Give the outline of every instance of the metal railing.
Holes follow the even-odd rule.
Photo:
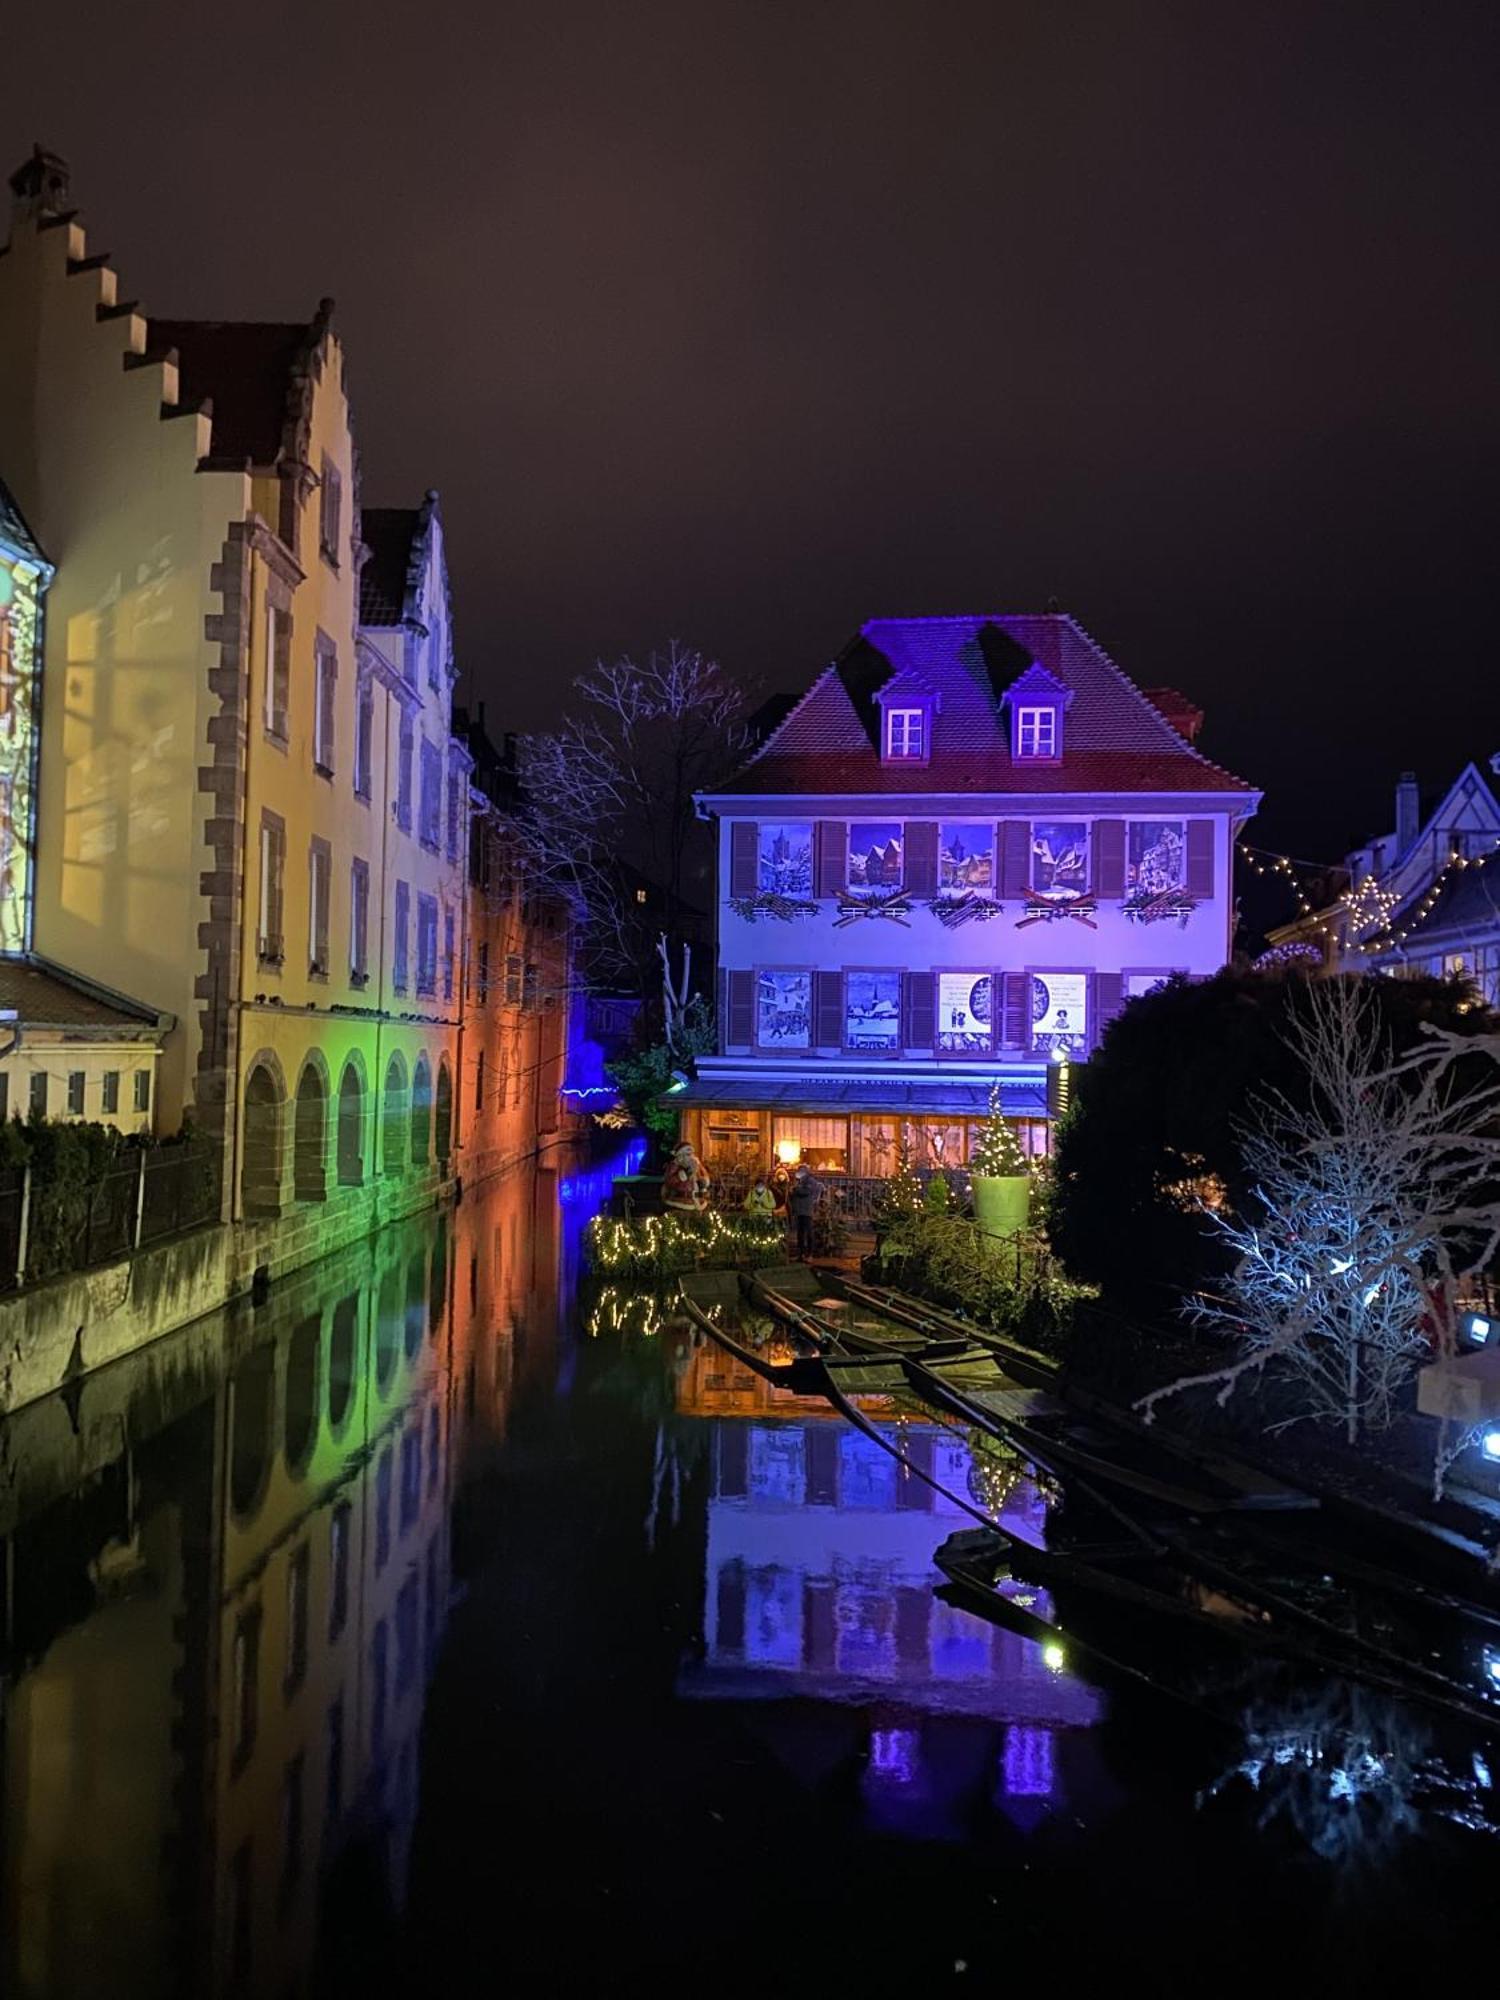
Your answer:
[[[91,1183],[43,1180],[30,1164],[0,1173],[0,1292],[119,1259],[175,1234],[219,1218],[218,1152],[185,1143],[134,1148],[125,1152]]]
[[[889,1195],[891,1180],[889,1176],[856,1176],[825,1171],[815,1173],[829,1211],[847,1224],[871,1226],[879,1216]],[[747,1191],[762,1174],[735,1167],[712,1175],[711,1205],[728,1211],[741,1208]],[[950,1213],[962,1213],[971,1199],[970,1176],[968,1168],[947,1169],[916,1169],[916,1177],[925,1190],[927,1183],[940,1177],[949,1185]]]

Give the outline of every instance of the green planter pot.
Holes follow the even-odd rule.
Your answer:
[[[981,1230],[996,1236],[1014,1236],[1028,1227],[1031,1181],[1029,1174],[999,1178],[977,1175],[971,1177],[975,1220]]]

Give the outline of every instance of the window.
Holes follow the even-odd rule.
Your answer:
[[[48,1110],[48,1074],[44,1071],[36,1071],[31,1075],[29,1090],[29,1110],[33,1117],[45,1118]]]
[[[348,1503],[342,1503],[334,1508],[330,1521],[329,1544],[330,1593],[328,1637],[331,1644],[340,1637],[347,1619],[349,1592],[350,1523],[351,1515]]]
[[[426,894],[419,894],[417,905],[417,991],[419,995],[430,996],[436,992],[438,914],[436,898]]]
[[[75,1070],[68,1073],[67,1088],[67,1108],[70,1116],[83,1117],[85,1101],[85,1071]]]
[[[1087,1037],[1088,975],[1083,972],[1048,973],[1032,975],[1032,1046],[1035,1051],[1057,1055],[1086,1053]]]
[[[813,830],[810,822],[762,823],[758,830],[757,888],[763,893],[810,898],[813,892]]]
[[[291,622],[289,612],[270,604],[267,609],[266,632],[266,659],[263,720],[266,732],[284,744],[287,738],[290,670]]]
[[[398,753],[397,793],[393,808],[397,824],[405,831],[411,831],[414,732],[412,719],[409,713],[403,711],[399,729]]]
[[[1173,971],[1127,971],[1123,977],[1123,994],[1126,999],[1141,997],[1160,990],[1176,975]]]
[[[644,886],[635,888],[635,900],[638,905],[645,905],[648,900],[648,891]]]
[[[463,808],[466,798],[466,785],[463,767],[457,759],[450,759],[448,777],[447,808],[447,837],[446,844],[448,861],[456,863],[459,859],[463,824]]]
[[[1126,893],[1151,896],[1184,888],[1186,879],[1186,830],[1184,821],[1130,821],[1128,829],[1126,867]]]
[[[117,1114],[119,1110],[119,1099],[120,1071],[112,1070],[104,1073],[102,1081],[102,1108],[105,1114]],[[3,1120],[3,1108],[0,1108],[0,1120]]]
[[[478,1054],[476,1069],[475,1101],[474,1106],[476,1113],[482,1112],[484,1104],[485,1070],[485,1051],[481,1048]]]
[[[945,1053],[987,1053],[992,1043],[992,983],[989,974],[943,971],[937,977],[937,1049]]]
[[[344,1739],[344,1701],[341,1693],[328,1709],[326,1727],[325,1817],[328,1825],[334,1825],[341,1811],[343,1799]]]
[[[338,468],[325,456],[322,462],[319,521],[320,554],[335,567],[339,565],[340,549],[342,500],[342,480]]]
[[[242,1615],[236,1626],[231,1657],[231,1706],[233,1758],[236,1765],[243,1764],[255,1742],[258,1716],[258,1661],[261,1615],[259,1606],[255,1606]]]
[[[516,1007],[521,1005],[523,962],[519,955],[508,954],[506,960],[504,997],[506,1005]],[[481,947],[482,955],[485,948]]]
[[[849,892],[856,896],[887,895],[900,889],[903,877],[903,826],[898,822],[854,822],[849,825],[846,884]]]
[[[337,676],[337,655],[333,642],[320,632],[318,636],[315,657],[315,690],[313,756],[315,769],[322,775],[331,777],[334,769],[335,718],[335,696]]]
[[[392,974],[394,988],[399,993],[405,993],[408,981],[409,885],[399,880],[395,886]]]
[[[420,749],[420,807],[419,834],[423,845],[434,851],[439,847],[441,828],[442,788],[442,756],[437,746],[423,740]]]
[[[306,1675],[308,1655],[308,1624],[310,1581],[310,1550],[305,1541],[293,1554],[288,1566],[286,1601],[286,1654],[283,1687],[288,1699],[300,1687]]]
[[[941,823],[939,829],[938,884],[940,898],[960,899],[966,896],[991,897],[995,886],[995,837],[993,824]]]
[[[532,962],[526,962],[523,969],[522,1006],[527,1011],[535,1011],[539,1004],[539,969]]]
[[[262,964],[281,965],[283,957],[283,912],[284,900],[285,830],[283,821],[276,815],[263,812],[260,839],[260,865],[258,953]]]
[[[1083,821],[1035,822],[1031,828],[1031,862],[1030,877],[1032,893],[1044,899],[1055,900],[1082,894],[1087,889],[1087,826]]]
[[[455,912],[446,906],[443,913],[443,996],[445,1001],[452,1001],[454,996],[455,974],[456,936]]]
[[[886,713],[886,756],[888,760],[918,760],[926,757],[926,717],[923,707],[890,708]]]
[[[373,680],[369,674],[360,676],[356,694],[356,718],[353,777],[353,790],[360,799],[369,800],[372,789],[374,702]]]
[[[1018,758],[1053,759],[1057,754],[1058,709],[1051,705],[1023,705],[1018,708],[1016,719],[1016,753]]]
[[[787,1049],[807,1049],[811,1040],[811,973],[761,970],[757,975],[757,1041],[760,1046]]]
[[[313,839],[309,853],[309,971],[313,976],[326,977],[329,967],[330,899],[331,891],[331,851],[326,840]]]
[[[362,986],[367,982],[369,974],[368,944],[369,938],[369,867],[365,860],[356,857],[351,864],[350,956],[351,983]]]
[[[150,1070],[141,1069],[135,1072],[133,1082],[133,1107],[136,1112],[144,1113],[149,1111],[151,1103],[151,1091],[152,1079]]]
[[[893,1053],[899,1049],[901,1041],[901,973],[892,971],[851,971],[845,977],[845,1047],[851,1051]]]

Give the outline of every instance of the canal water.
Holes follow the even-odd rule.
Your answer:
[[[1384,1992],[1416,1953],[1451,1976],[1488,1962],[1498,1853],[1464,1818],[1462,1783],[1430,1811],[1423,1725],[1335,1686],[1293,1715],[1248,1711],[1237,1733],[1143,1693],[1094,1685],[1085,1662],[980,1621],[936,1597],[932,1552],[965,1514],[823,1406],[774,1392],[643,1299],[580,1281],[578,1240],[609,1176],[543,1166],[471,1192],[455,1212],[410,1223],[21,1413],[0,1430],[0,1520],[5,1552],[0,1769],[0,1992],[24,2000],[150,1995],[610,1993],[660,1983],[669,1991],[918,1993],[929,1984],[1048,1991],[1106,1973],[1300,1990],[1336,1979]],[[1043,1497],[971,1455],[963,1438],[904,1421],[902,1444],[950,1489],[1033,1520]],[[1490,1775],[1478,1753],[1462,1776],[1479,1799]]]

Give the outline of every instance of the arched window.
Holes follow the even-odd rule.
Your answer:
[[[401,1347],[404,1323],[404,1293],[402,1273],[398,1266],[391,1266],[382,1277],[377,1297],[376,1320],[376,1366],[377,1382],[382,1393],[388,1388]]]
[[[330,1427],[336,1431],[343,1423],[348,1413],[354,1383],[357,1360],[358,1317],[360,1294],[355,1291],[339,1301],[334,1310],[331,1327],[328,1398]]]
[[[241,1190],[243,1212],[248,1216],[278,1216],[281,1210],[282,1091],[280,1081],[266,1062],[257,1062],[250,1072],[245,1089],[244,1132]]]
[[[427,1280],[426,1257],[420,1249],[413,1253],[408,1262],[405,1313],[405,1349],[408,1359],[414,1358],[421,1345],[425,1322],[425,1315]]]
[[[428,1163],[431,1140],[432,1108],[432,1090],[430,1066],[425,1054],[418,1058],[414,1072],[411,1099],[411,1158],[414,1167],[425,1167]]]
[[[266,1344],[252,1351],[237,1367],[231,1379],[230,1497],[234,1511],[242,1517],[251,1513],[262,1496],[269,1473],[275,1353],[273,1345]]]
[[[298,1201],[322,1202],[326,1196],[326,1147],[327,1093],[322,1075],[313,1062],[307,1062],[299,1078],[295,1104],[294,1141],[294,1189]]]
[[[313,1313],[298,1323],[293,1331],[288,1350],[284,1423],[284,1449],[288,1470],[295,1475],[302,1472],[311,1454],[316,1434],[318,1403],[318,1367],[321,1321],[319,1313]]]
[[[363,1182],[364,1093],[361,1075],[353,1060],[346,1062],[341,1075],[339,1091],[337,1138],[337,1171],[339,1185],[358,1186]]]
[[[452,1083],[447,1060],[442,1060],[439,1065],[436,1089],[435,1147],[439,1167],[445,1172],[448,1168],[452,1142]]]
[[[397,1053],[390,1058],[385,1077],[383,1113],[382,1164],[385,1175],[398,1175],[402,1170],[407,1152],[407,1097],[405,1064]]]
[[[431,1258],[429,1293],[429,1327],[431,1335],[435,1340],[442,1323],[447,1296],[448,1246],[446,1219],[440,1216],[437,1222]]]

